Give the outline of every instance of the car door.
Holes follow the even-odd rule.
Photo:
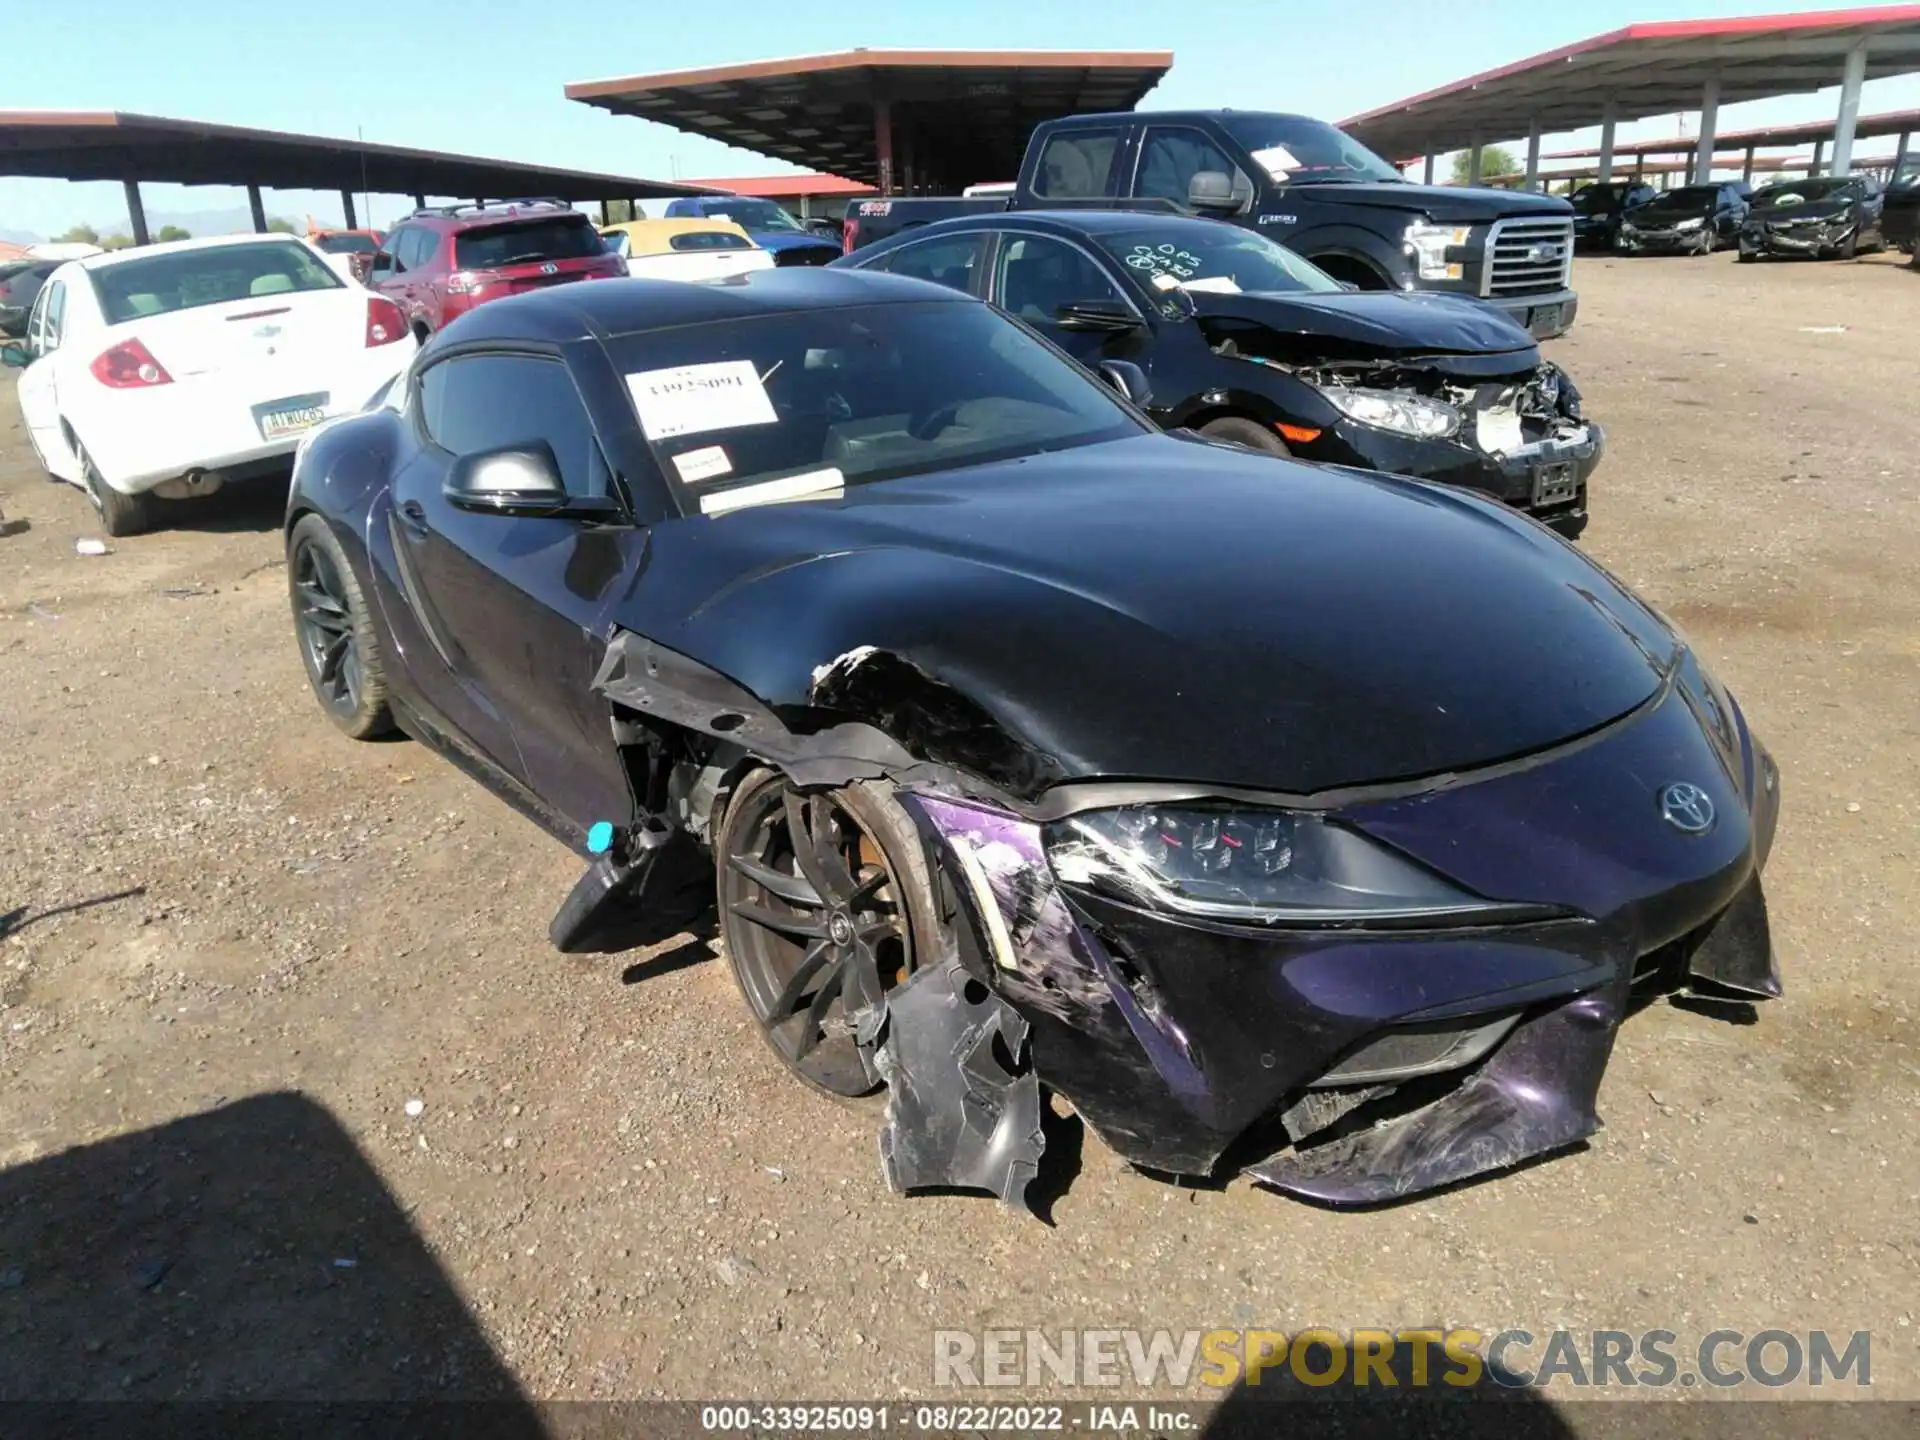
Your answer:
[[[646,545],[646,529],[632,523],[598,524],[557,517],[513,517],[458,509],[442,494],[447,471],[457,456],[539,440],[552,448],[569,494],[620,498],[626,500],[566,358],[557,350],[488,348],[458,350],[424,369],[419,380],[420,421],[430,444],[395,484],[396,514],[421,594],[448,658],[448,679],[465,691],[468,702],[505,722],[490,740],[491,755],[546,806],[582,830],[601,818],[624,822],[634,804],[611,733],[608,707],[590,688],[604,649],[608,613],[632,582]]]
[[[1165,200],[1182,211],[1193,211],[1188,202],[1194,177],[1204,172],[1226,175],[1236,207],[1231,213],[1244,213],[1254,195],[1253,182],[1226,151],[1204,130],[1190,125],[1152,124],[1145,130],[1138,148],[1138,157],[1130,193],[1136,198]]]
[[[1855,183],[1861,196],[1858,208],[1861,241],[1869,245],[1882,243],[1882,221],[1885,199],[1884,191],[1874,183],[1863,179]]]
[[[17,400],[34,447],[42,459],[56,464],[67,448],[60,434],[58,360],[65,315],[67,281],[63,275],[42,286],[30,315],[26,337],[30,363],[18,381]]]
[[[945,234],[918,240],[889,250],[857,268],[881,269],[893,274],[929,281],[972,295],[982,295],[984,286],[984,254],[987,231],[971,231],[958,234]]]
[[[992,301],[1026,323],[1092,370],[1101,360],[1124,359],[1145,365],[1152,334],[1134,301],[1087,248],[1059,236],[1026,231],[1002,230],[992,264]],[[1120,304],[1140,322],[1131,328],[1107,330],[1080,329],[1060,323],[1061,306],[1087,303]]]

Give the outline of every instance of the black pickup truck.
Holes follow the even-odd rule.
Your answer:
[[[1478,297],[1501,308],[1540,339],[1562,333],[1573,324],[1578,298],[1570,287],[1574,217],[1567,201],[1534,193],[1411,184],[1391,165],[1330,124],[1293,114],[1222,110],[1077,115],[1043,123],[1032,134],[1012,196],[886,199],[858,202],[849,211],[844,240],[848,252],[908,228],[975,212],[1042,208],[1155,209],[1212,218],[1256,230],[1314,261],[1322,270],[1360,289],[1430,291]]]

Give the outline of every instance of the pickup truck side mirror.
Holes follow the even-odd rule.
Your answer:
[[[1191,209],[1230,211],[1238,208],[1231,178],[1223,172],[1202,170],[1195,173],[1189,183],[1188,202]]]
[[[1124,301],[1103,299],[1068,302],[1056,307],[1055,322],[1061,329],[1071,331],[1120,333],[1138,328],[1142,321]]]
[[[1145,409],[1152,399],[1150,385],[1144,372],[1139,365],[1126,361],[1110,360],[1101,362],[1097,368],[1100,378],[1137,407]]]

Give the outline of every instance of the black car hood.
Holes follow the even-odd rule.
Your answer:
[[[1441,222],[1478,223],[1515,216],[1567,217],[1573,214],[1569,203],[1561,198],[1488,188],[1449,186],[1431,186],[1402,182],[1369,182],[1302,184],[1283,188],[1282,195],[1297,195],[1324,203],[1363,205],[1424,215]]]
[[[1808,219],[1827,220],[1840,219],[1848,214],[1853,202],[1823,199],[1797,205],[1755,209],[1750,212],[1751,219],[1772,223],[1789,220],[1804,220]]]
[[[1676,641],[1652,613],[1569,545],[1496,504],[1423,482],[1270,459],[1211,444],[1153,435],[847,489],[845,499],[754,508],[656,526],[647,566],[614,621],[732,679],[799,731],[851,719],[878,725],[920,758],[959,767],[1027,798],[1062,780],[1108,777],[1305,792],[1454,771],[1541,749],[1594,729],[1640,705],[1656,691]]]
[[[1395,359],[1435,355],[1504,356],[1500,369],[1516,371],[1535,368],[1540,363],[1533,337],[1503,312],[1470,297],[1390,291],[1318,293],[1229,293],[1189,291],[1197,317],[1250,321],[1282,336],[1299,337],[1296,356],[1272,355],[1276,359]]]

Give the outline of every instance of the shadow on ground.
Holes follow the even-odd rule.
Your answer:
[[[348,1135],[326,1110],[296,1093],[266,1095],[0,1171],[0,1401],[382,1402],[355,1418],[317,1406],[278,1406],[277,1434],[389,1432],[380,1420],[402,1421],[402,1402],[476,1401],[466,1433],[538,1437],[544,1428],[421,1237]],[[201,1433],[229,1429],[212,1406],[9,1405],[0,1432],[18,1433]],[[403,1424],[408,1434],[443,1426]]]

